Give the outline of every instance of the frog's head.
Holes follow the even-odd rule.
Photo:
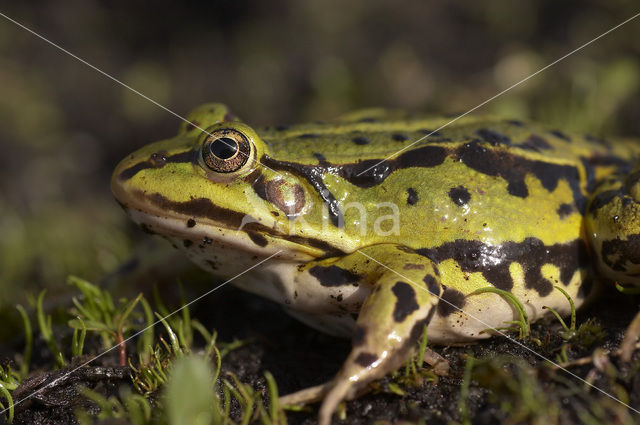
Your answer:
[[[196,109],[187,116],[189,123],[183,123],[177,136],[151,144],[131,154],[121,161],[114,172],[111,183],[112,192],[134,221],[149,231],[166,237],[193,257],[206,258],[218,252],[240,252],[263,256],[282,250],[281,258],[306,259],[333,254],[341,249],[325,242],[320,229],[315,225],[321,221],[321,213],[308,185],[297,177],[284,171],[275,171],[264,164],[262,159],[269,154],[268,146],[254,130],[231,115],[223,105],[207,104]]]

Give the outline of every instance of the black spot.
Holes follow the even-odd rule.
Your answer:
[[[413,205],[417,204],[418,200],[418,195],[416,191],[412,188],[407,188],[407,195],[408,193],[407,200],[407,204],[409,205]]]
[[[370,141],[367,137],[361,136],[357,136],[352,139],[353,140],[351,141],[357,145],[365,145],[370,143]]]
[[[636,265],[640,264],[640,234],[634,234],[628,236],[626,240],[618,239],[603,241],[602,246],[602,256],[603,262],[609,266],[612,270],[626,272],[627,270],[627,262]]]
[[[560,205],[556,211],[556,212],[561,219],[563,219],[570,215],[574,210],[574,208],[572,204],[564,203]]]
[[[445,288],[440,300],[437,305],[437,310],[438,314],[442,317],[446,317],[453,313],[458,311],[463,308],[466,302],[464,294],[454,289],[446,287],[448,288]]]
[[[311,133],[306,133],[298,136],[299,139],[311,139],[321,137],[317,134]]]
[[[449,197],[455,204],[459,206],[463,206],[467,204],[470,200],[471,195],[466,188],[461,185],[451,189],[448,193]]]
[[[313,155],[320,163],[322,163],[326,162],[326,159],[324,155],[320,153],[315,152]]]
[[[429,136],[433,136],[436,137],[441,136],[441,133],[438,131],[433,130],[429,129],[420,129],[419,132]]]
[[[247,233],[250,239],[257,245],[261,247],[264,247],[268,245],[268,241],[262,234],[255,232],[251,231],[247,232]]]
[[[366,329],[361,325],[356,325],[354,331],[352,341],[352,345],[354,348],[364,343],[366,335]]]
[[[183,245],[185,248],[189,248],[191,245],[192,247],[193,241],[186,239],[184,240],[183,241]]]
[[[348,270],[340,268],[339,266],[333,265],[326,267],[317,265],[309,269],[309,273],[317,279],[318,279],[321,285],[327,287],[335,287],[347,285],[353,285],[359,283],[360,277],[359,275]]]
[[[553,147],[544,139],[537,135],[533,134],[522,143],[517,145],[515,145],[523,149],[539,152],[543,150],[549,150]]]
[[[436,296],[440,296],[440,286],[437,282],[435,277],[431,274],[427,274],[423,279],[430,293]]]
[[[395,133],[391,136],[394,141],[402,142],[408,140],[408,136],[407,136],[404,134],[399,133]]]
[[[373,117],[365,117],[360,119],[359,118],[358,122],[363,123],[376,123],[381,121],[377,118]]]
[[[196,224],[195,220],[191,218],[187,220],[187,227],[190,228],[194,227]]]
[[[408,284],[399,280],[392,288],[392,293],[397,297],[393,313],[393,320],[398,323],[403,321],[411,314],[419,308],[416,298],[415,290]]]
[[[416,252],[438,262],[448,259],[454,259],[465,273],[480,272],[487,281],[498,288],[508,291],[513,288],[513,281],[509,272],[511,263],[516,262],[520,264],[524,272],[525,287],[529,289],[535,289],[540,296],[547,296],[553,289],[553,284],[542,275],[541,269],[544,264],[552,264],[560,268],[560,279],[564,285],[568,285],[575,272],[580,269],[587,269],[589,265],[589,259],[585,242],[581,239],[562,244],[545,245],[542,241],[536,238],[527,238],[521,242],[508,241],[498,245],[488,245],[479,241],[459,239],[453,242],[445,243],[436,248],[415,250]]]
[[[361,353],[355,358],[354,362],[364,368],[368,367],[369,366],[373,363],[378,360],[378,356],[374,354],[370,353]]]
[[[278,125],[274,128],[278,131],[284,131],[289,129],[291,127],[288,125]]]
[[[554,136],[563,140],[569,142],[571,141],[570,137],[569,137],[562,132],[558,130],[553,130],[548,132],[553,135],[555,135]]]
[[[507,120],[506,122],[514,126],[521,127],[525,126],[524,125],[524,123],[522,121],[518,120]]]
[[[494,146],[502,145],[503,144],[508,145],[512,142],[509,137],[497,131],[488,129],[481,129],[477,131],[476,130],[476,134],[480,136],[484,140]]]

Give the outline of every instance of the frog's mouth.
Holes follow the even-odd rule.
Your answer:
[[[116,199],[131,218],[147,232],[158,234],[172,240],[178,247],[202,244],[221,249],[230,249],[261,256],[269,256],[281,250],[280,258],[296,261],[306,261],[317,258],[343,255],[343,251],[320,239],[283,234],[253,219],[248,215],[216,205],[211,200],[203,198],[182,202],[173,201],[158,193],[147,193],[140,190],[126,188],[113,179],[112,184],[112,191]]]

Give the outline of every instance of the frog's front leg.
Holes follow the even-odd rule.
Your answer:
[[[628,175],[614,174],[607,177],[598,183],[592,199],[588,206],[585,218],[587,231],[591,241],[592,248],[597,259],[599,274],[635,291],[640,287],[640,162],[637,163]],[[629,360],[637,337],[637,332],[627,332],[622,347],[622,355],[623,359]],[[637,323],[640,317],[636,317],[633,323]]]
[[[360,284],[370,285],[371,290],[361,308],[357,319],[352,342],[352,350],[338,374],[325,389],[327,391],[319,413],[320,424],[328,424],[335,409],[342,400],[352,398],[367,384],[398,368],[410,356],[423,329],[434,313],[441,291],[439,273],[434,262],[405,247],[388,244],[368,247],[341,258],[324,260],[306,265],[303,272],[318,276],[320,270],[340,269],[353,276],[359,276]]]

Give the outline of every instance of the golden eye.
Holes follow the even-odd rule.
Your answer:
[[[249,160],[252,153],[252,144],[244,134],[234,129],[217,129],[208,134],[203,143],[202,148],[202,158],[207,167],[216,172],[223,173],[230,173],[240,170]]]

